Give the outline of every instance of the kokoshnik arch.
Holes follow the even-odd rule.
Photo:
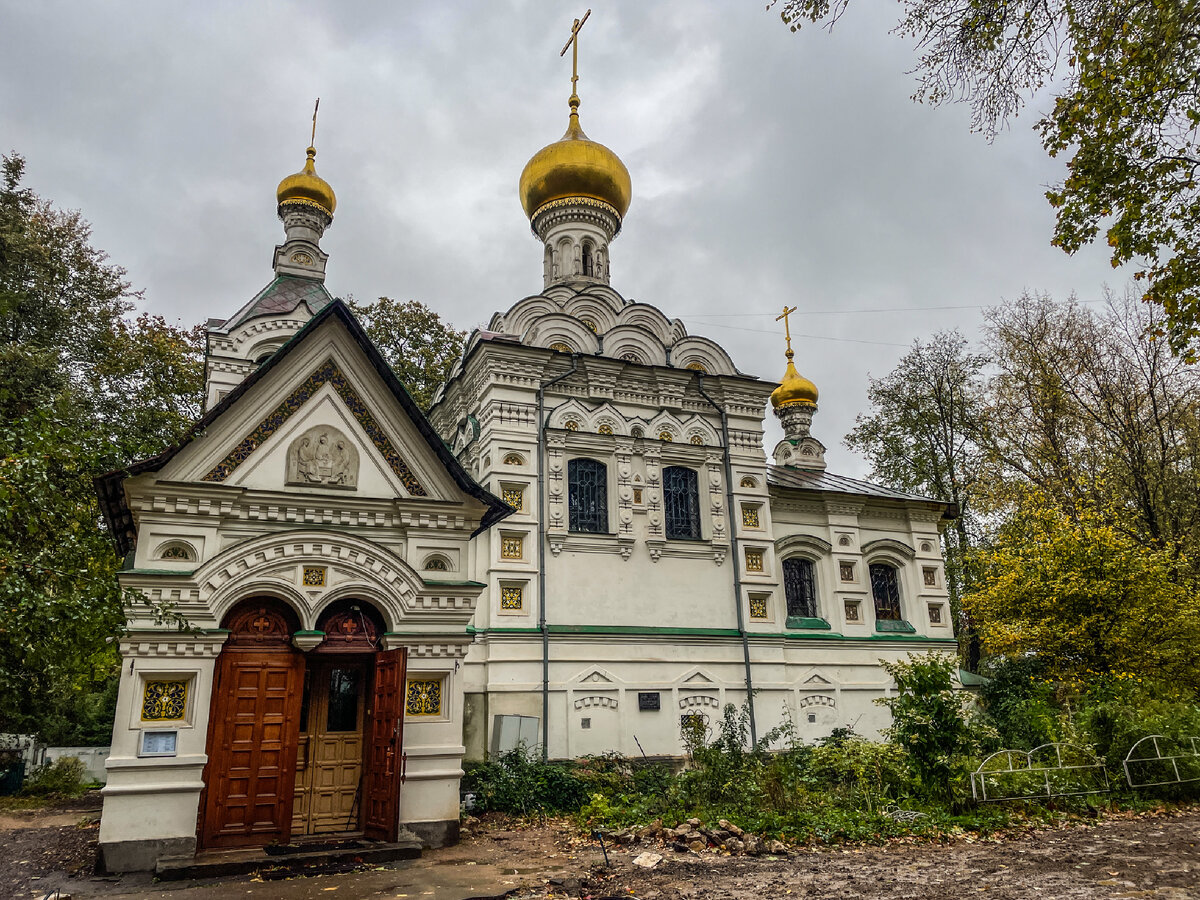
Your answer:
[[[805,739],[847,723],[868,734],[888,724],[874,701],[891,688],[879,661],[917,650],[954,648],[938,535],[953,510],[938,502],[828,473],[822,444],[810,432],[819,392],[796,368],[789,337],[781,384],[742,373],[722,348],[649,304],[626,301],[613,287],[610,249],[633,199],[630,174],[614,152],[585,136],[575,70],[564,137],[535,153],[520,176],[520,200],[542,250],[542,287],[473,333],[427,418],[421,414],[350,311],[325,288],[326,253],[319,244],[337,208],[333,188],[315,173],[315,148],[276,192],[286,240],[275,248],[272,281],[229,318],[208,320],[205,414],[178,446],[97,479],[105,517],[123,557],[121,585],[170,604],[194,626],[183,633],[163,627],[140,606],[130,607],[99,843],[107,869],[135,871],[206,849],[262,846],[333,834],[392,841],[403,827],[433,846],[457,838],[461,760],[505,747],[507,726],[524,721],[550,758],[614,751],[678,755],[681,725],[714,716],[723,704],[750,701],[760,733],[788,716]],[[763,415],[769,400],[786,433],[768,461],[763,451]]]

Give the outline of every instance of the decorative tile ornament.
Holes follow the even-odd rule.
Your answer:
[[[307,566],[303,568],[302,583],[304,587],[324,587],[326,584],[326,579],[327,571],[325,567],[311,567]]]
[[[524,461],[521,455],[516,453],[510,453],[504,457],[503,463],[506,465],[515,466],[520,466],[524,464]]]
[[[597,331],[597,325],[593,319],[587,318],[582,318],[581,321],[588,329],[594,333],[598,332]]]
[[[937,586],[937,572],[935,568],[929,567],[923,568],[923,578],[925,586]]]
[[[598,428],[598,433],[605,435],[613,435],[613,428],[610,424],[606,423],[602,423]]]
[[[424,569],[427,571],[437,571],[444,572],[448,571],[448,565],[446,559],[436,556],[432,556],[425,563]]]
[[[523,590],[521,586],[503,586],[501,589],[501,609],[506,610],[521,610],[523,607]]]
[[[854,563],[847,561],[843,561],[839,563],[839,570],[840,580],[844,582],[851,582],[855,581]]]
[[[143,721],[170,721],[184,719],[186,707],[187,681],[148,681],[145,685],[141,717]]]
[[[501,541],[501,557],[504,559],[523,559],[523,536],[502,536]]]
[[[668,431],[663,430],[659,435],[659,440],[667,442],[673,442],[673,435]]]
[[[760,573],[764,571],[764,555],[762,549],[752,549],[748,548],[745,552],[746,571],[751,572],[756,572]]]
[[[740,482],[740,487],[745,488],[757,488],[757,481],[751,476],[744,476]]]
[[[928,604],[928,610],[929,620],[931,624],[942,624],[942,608],[941,604]]]
[[[860,620],[860,603],[856,601],[845,601],[844,607],[845,615],[846,622],[856,622]]]
[[[687,364],[686,367],[688,370],[697,371],[703,373],[707,373],[707,369],[703,363],[693,361]]]
[[[694,445],[703,445],[703,439],[701,435],[697,434],[693,434],[690,438],[690,443]]]
[[[502,499],[510,506],[518,512],[523,511],[524,507],[524,489],[521,487],[502,488]]]
[[[749,604],[750,618],[763,620],[768,618],[767,595],[751,595],[749,599]]]
[[[569,420],[564,423],[564,429],[571,431],[577,431],[579,427],[579,423],[573,420]]]
[[[410,494],[414,496],[429,496],[417,479],[344,374],[333,360],[329,359],[319,367],[271,413],[223,460],[202,478],[209,482],[224,482],[259,447],[268,439],[326,383],[331,385]]]
[[[568,354],[572,352],[570,347],[564,343],[560,342],[554,342],[548,348],[555,352],[564,353]]]
[[[759,509],[757,506],[742,506],[742,519],[744,527],[755,528],[761,528]]]
[[[406,697],[406,716],[440,716],[442,712],[442,684],[440,679],[410,679],[407,684]]]
[[[189,561],[194,560],[192,554],[188,548],[181,544],[170,544],[163,549],[160,554],[160,558],[164,560],[168,560]]]

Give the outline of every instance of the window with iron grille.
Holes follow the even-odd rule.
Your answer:
[[[788,617],[818,618],[814,565],[811,560],[800,558],[788,558],[782,563]]]
[[[869,568],[876,616],[876,620],[902,620],[896,568],[885,564],[872,564]]]
[[[685,467],[666,467],[663,472],[663,482],[666,537],[670,539],[700,539],[700,519],[698,495],[698,477],[696,471]]]
[[[587,458],[579,458],[568,461],[569,519],[569,529],[574,532],[608,533],[607,504],[606,466],[599,461]]]

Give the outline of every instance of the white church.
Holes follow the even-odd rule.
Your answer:
[[[100,835],[104,865],[111,871],[135,870],[209,851],[302,843],[310,835],[394,841],[403,827],[433,846],[457,839],[461,762],[525,742],[558,759],[608,752],[678,756],[683,723],[712,723],[725,705],[750,703],[758,735],[788,718],[806,741],[847,725],[870,736],[888,723],[876,700],[891,688],[879,661],[955,647],[938,533],[955,511],[937,502],[826,472],[823,444],[810,433],[819,393],[795,368],[789,340],[782,384],[743,373],[721,347],[652,304],[627,301],[614,287],[610,249],[631,203],[631,178],[615,152],[585,137],[573,89],[566,134],[533,155],[520,177],[520,200],[543,250],[541,291],[509,305],[473,334],[427,417],[418,409],[351,313],[325,286],[327,255],[320,243],[337,207],[333,189],[315,171],[315,153],[277,188],[285,241],[275,249],[271,282],[228,318],[208,320],[205,414],[180,444],[97,480],[106,520],[122,556],[121,586],[172,604],[194,627],[182,633],[133,606],[119,646],[123,663]],[[768,459],[763,444],[768,401],[786,435]]]

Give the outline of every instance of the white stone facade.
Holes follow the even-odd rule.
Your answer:
[[[769,467],[763,449],[763,413],[774,384],[741,374],[722,348],[645,303],[629,303],[608,286],[569,278],[493,317],[486,332],[476,332],[430,414],[433,422],[478,480],[519,511],[479,540],[472,577],[488,586],[472,623],[475,639],[466,660],[467,749],[477,759],[492,749],[499,716],[547,717],[544,733],[549,757],[614,752],[673,756],[681,753],[680,717],[700,712],[712,724],[725,704],[746,702],[748,671],[759,735],[790,717],[801,738],[812,740],[842,725],[872,735],[887,725],[886,711],[873,702],[890,689],[879,660],[931,649],[955,649],[938,539],[946,505],[824,473],[823,446],[806,432],[813,410],[801,412],[806,435],[776,455],[810,468]],[[580,457],[602,463],[606,477],[604,530],[571,530],[568,466]],[[664,471],[671,466],[695,472],[699,531],[692,539],[671,539],[665,529]],[[793,556],[812,561],[818,614],[810,621],[788,620],[782,565]],[[902,613],[899,623],[877,623],[869,573],[871,564],[887,564],[895,573]],[[726,440],[732,484],[726,482]]]

